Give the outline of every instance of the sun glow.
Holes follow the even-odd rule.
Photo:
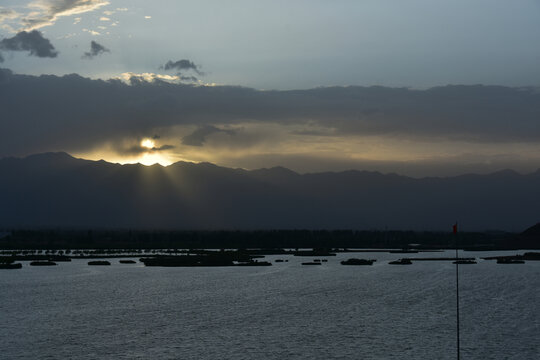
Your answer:
[[[148,149],[153,149],[155,146],[155,142],[153,140],[149,139],[143,139],[141,142],[141,146]]]
[[[167,166],[173,163],[169,160],[160,154],[156,153],[145,153],[139,158],[132,162],[134,162],[139,163],[143,165],[150,166],[155,164],[159,164],[163,166]]]

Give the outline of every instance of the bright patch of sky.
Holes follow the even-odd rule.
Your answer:
[[[231,1],[203,0],[197,2],[121,0],[35,0],[25,3],[19,0],[5,0],[0,7],[0,39],[12,37],[21,29],[39,29],[59,52],[58,58],[46,59],[31,57],[22,52],[2,53],[5,60],[2,65],[18,73],[39,75],[76,73],[94,78],[110,78],[127,72],[142,73],[157,73],[168,60],[189,59],[202,68],[207,82],[248,86],[263,89],[285,89],[337,85],[369,85],[408,86],[420,88],[449,84],[495,84],[515,86],[540,84],[540,46],[540,2],[530,0],[507,1],[503,0],[453,1],[410,0],[404,1],[389,0],[339,1],[315,0],[235,0]],[[93,39],[111,51],[89,62],[81,61],[81,55]]]

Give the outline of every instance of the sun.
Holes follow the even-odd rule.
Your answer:
[[[155,146],[155,142],[153,140],[149,139],[143,139],[141,142],[141,146],[148,149],[153,149]]]

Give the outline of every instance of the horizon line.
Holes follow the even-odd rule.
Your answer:
[[[511,168],[506,168],[487,173],[462,173],[458,175],[444,176],[424,176],[418,177],[400,174],[396,172],[383,172],[375,170],[356,169],[352,168],[338,171],[326,170],[328,171],[306,172],[298,172],[282,165],[278,165],[270,167],[254,168],[229,167],[210,162],[204,161],[199,162],[180,160],[167,165],[163,165],[158,162],[148,165],[138,162],[130,162],[122,163],[109,161],[104,159],[94,160],[75,156],[66,151],[47,151],[45,152],[37,153],[21,156],[16,156],[12,155],[0,157],[0,161],[11,159],[24,160],[33,157],[47,155],[65,155],[72,159],[86,161],[95,163],[104,162],[108,164],[121,166],[132,165],[138,165],[147,168],[157,166],[163,168],[167,168],[175,165],[182,164],[203,165],[205,164],[225,169],[238,170],[250,172],[254,171],[278,169],[283,169],[300,176],[304,175],[325,174],[340,174],[350,172],[359,172],[377,174],[387,176],[392,175],[415,179],[438,178],[454,178],[462,176],[488,176],[496,174],[511,172],[520,176],[525,176],[540,173],[540,166],[537,170],[527,173],[523,173]]]

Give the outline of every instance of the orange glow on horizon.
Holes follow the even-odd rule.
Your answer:
[[[137,159],[134,163],[139,163],[143,165],[150,166],[155,164],[159,164],[163,166],[168,166],[174,163],[165,157],[158,153],[144,153],[142,156]]]
[[[97,151],[89,153],[78,153],[73,155],[79,158],[96,161],[101,160],[112,163],[125,164],[135,164],[139,163],[146,166],[149,166],[157,164],[164,166],[168,166],[177,161],[191,161],[182,158],[178,158],[174,156],[171,157],[168,153],[152,151],[150,150],[137,155],[127,156],[123,156],[111,151]]]

